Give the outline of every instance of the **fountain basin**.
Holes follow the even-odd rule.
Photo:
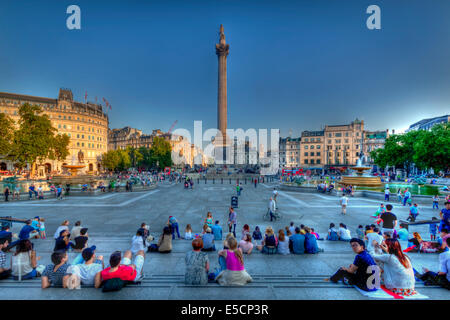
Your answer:
[[[382,183],[381,182],[381,178],[376,176],[361,176],[357,175],[359,176],[343,176],[341,182],[340,180],[339,184],[344,185],[352,185],[370,187],[380,187]]]

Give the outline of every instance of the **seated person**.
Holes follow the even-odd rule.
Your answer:
[[[338,232],[339,240],[342,241],[350,241],[351,237],[350,230],[348,230],[345,224],[341,223],[340,224],[340,228],[339,226]]]
[[[56,239],[55,244],[54,250],[52,251],[66,251],[75,245],[73,243],[69,241],[69,237],[70,237],[69,231],[64,229],[60,232],[60,236]]]
[[[88,232],[87,234],[88,228],[82,228],[80,231],[80,236],[79,236],[74,239],[75,243],[75,244],[73,247],[74,251],[78,252],[82,252],[82,251],[86,246],[87,248],[88,236]]]
[[[276,253],[277,249],[278,241],[271,226],[267,226],[265,233],[265,237],[261,244],[257,246],[257,249],[261,251],[262,253],[266,253],[270,254],[272,253]]]
[[[4,238],[0,238],[0,280],[8,278],[11,274],[11,269],[6,267],[6,254],[1,250],[4,248],[8,247],[9,241],[8,243],[8,239]]]
[[[414,205],[410,207],[410,213],[407,219],[409,221],[414,222],[419,214],[418,209],[417,203],[414,203]]]
[[[131,262],[132,255],[131,251],[126,251],[122,260],[121,251],[116,251],[111,254],[110,259],[110,266],[95,275],[95,288],[99,288],[107,281],[111,279],[118,278],[125,282],[136,282],[140,281],[143,277],[143,268],[145,257],[145,251],[139,251],[135,257],[132,265]]]
[[[201,238],[197,238],[192,241],[193,250],[188,252],[185,257],[186,268],[185,275],[185,284],[194,285],[207,285],[208,281],[209,262],[207,254],[201,251],[203,246],[203,242]]]
[[[425,268],[423,268],[425,273],[421,275],[422,274],[415,274],[418,278],[425,282],[425,285],[438,285],[449,290],[450,290],[450,251],[445,251],[439,254],[439,273],[432,272]],[[448,249],[450,246],[450,237],[448,237],[444,244]]]
[[[252,238],[256,241],[261,241],[262,239],[262,234],[260,230],[259,226],[256,226],[254,232],[253,230]]]
[[[131,249],[130,249],[133,254],[137,254],[138,251],[145,250],[143,251],[147,250],[148,245],[147,242],[147,241],[144,235],[144,230],[146,229],[140,228],[139,228],[136,233],[137,234],[133,236],[132,241]]]
[[[450,237],[450,235],[448,231],[448,229],[444,228],[440,230],[440,236],[438,239],[438,243],[440,247],[440,251],[442,252],[445,251],[449,251],[449,249],[445,244],[446,239]]]
[[[418,232],[414,232],[413,234],[413,238],[409,239],[408,247],[415,246],[411,251],[416,252],[420,251],[421,244],[423,241],[419,233]]]
[[[330,223],[330,226],[328,232],[327,240],[334,241],[340,240],[339,239],[338,232],[339,231],[335,229],[335,225],[334,223]]]
[[[214,236],[210,227],[207,227],[205,235],[204,233],[202,237],[203,243],[203,248],[200,250],[205,251],[215,251]]]
[[[355,258],[353,263],[348,267],[342,267],[333,275],[327,280],[336,283],[341,280],[347,279],[349,285],[355,285],[362,290],[367,291],[372,291],[376,290],[375,286],[373,289],[367,287],[367,282],[369,278],[374,272],[368,272],[368,268],[372,266],[377,266],[374,260],[371,256],[365,249],[365,244],[363,240],[355,238],[350,239],[350,244],[354,252],[357,254]]]
[[[166,226],[163,230],[163,234],[160,236],[157,244],[153,244],[149,247],[148,251],[154,252],[165,253],[170,253],[172,249],[172,232],[170,227]]]
[[[324,250],[320,248],[319,248],[317,244],[317,240],[315,236],[311,233],[311,229],[309,227],[305,227],[304,229],[306,232],[305,236],[304,234],[305,240],[305,253],[311,254],[315,254]]]
[[[219,220],[216,220],[214,226],[212,226],[212,231],[214,235],[214,240],[222,240],[222,228],[219,224]]]
[[[304,234],[303,236],[300,231],[301,231],[299,227],[295,227],[295,234],[290,237],[289,240],[289,247],[291,252],[295,254],[304,254],[305,252],[305,242],[306,238]]]
[[[400,240],[407,241],[409,238],[409,232],[406,225],[402,223],[401,223],[399,227],[400,228],[398,232],[398,239]]]
[[[381,244],[384,239],[382,235],[379,234],[379,230],[380,231],[378,227],[375,227],[373,231],[373,232],[370,233],[366,235],[365,239],[367,240],[367,248],[366,250],[370,253],[375,252],[374,241],[379,245]]]
[[[51,286],[61,286],[66,289],[67,285],[67,280],[71,274],[68,272],[69,264],[67,263],[68,259],[67,253],[64,251],[56,251],[58,252],[53,252],[51,256],[52,264],[47,265],[45,269],[42,274],[41,282],[41,286],[43,289],[47,288]]]
[[[252,238],[250,234],[248,232],[246,235],[245,233],[244,239],[242,239],[239,243],[239,247],[245,255],[246,254],[251,254],[253,247]]]
[[[94,285],[96,275],[101,272],[104,268],[103,256],[96,256],[95,253],[96,246],[85,248],[82,252],[83,263],[74,265],[72,267],[72,272],[78,275],[82,284],[87,285]]]
[[[31,279],[38,276],[36,268],[37,266],[37,262],[41,257],[36,257],[36,253],[33,249],[33,245],[30,240],[26,239],[27,240],[19,240],[17,245],[16,252],[12,255],[11,260],[12,260],[11,265],[12,273],[14,280],[22,280]]]

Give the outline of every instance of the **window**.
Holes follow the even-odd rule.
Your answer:
[[[308,159],[305,159],[304,162],[304,164],[308,164]]]
[[[311,152],[310,155],[313,156],[314,156],[314,152]]]
[[[347,133],[346,131],[345,136],[348,137],[349,135],[348,131]]]
[[[318,145],[317,144],[316,149],[320,149],[320,145]]]
[[[340,133],[336,133],[335,135],[336,137],[340,137],[343,135]]]
[[[313,164],[314,164],[314,159],[311,159],[310,163]]]
[[[84,147],[84,141],[82,144],[82,147]]]
[[[303,148],[308,149],[308,146],[307,145]]]
[[[319,156],[320,156],[320,152],[316,152],[316,155]]]
[[[320,164],[321,160],[319,159],[317,159],[316,162],[318,164]]]
[[[332,140],[328,140],[328,144],[331,144],[332,142]]]
[[[308,138],[307,139],[306,137],[305,142],[308,142]]]
[[[310,149],[314,149],[314,145],[312,145],[311,144]]]
[[[80,143],[78,141],[77,144],[78,148],[80,145]]]
[[[340,144],[341,142],[341,140],[340,139],[336,139],[335,142],[336,144]]]
[[[349,139],[345,139],[345,143],[349,143]]]

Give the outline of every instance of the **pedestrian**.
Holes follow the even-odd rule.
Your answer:
[[[342,209],[341,213],[344,215],[346,214],[347,207],[348,203],[348,198],[344,193],[342,197],[340,200],[341,205]]]
[[[386,207],[386,212],[382,214],[381,213],[380,219],[382,222],[382,232],[383,234],[387,232],[389,233],[392,238],[394,231],[394,230],[397,224],[397,219],[396,215],[391,212],[393,208],[392,204],[387,204]]]
[[[176,232],[179,240],[181,238],[180,236],[178,223],[176,218],[173,216],[169,216],[168,225],[170,227],[172,234],[172,239],[175,239],[175,230]]]
[[[411,197],[411,194],[408,188],[406,188],[404,195],[403,202],[403,206],[406,206],[406,204]]]
[[[229,228],[229,232],[232,232],[234,236],[235,237],[236,237],[236,233],[235,231],[237,220],[237,216],[236,212],[235,212],[233,207],[230,207],[229,212],[228,224]]]
[[[273,221],[274,216],[276,220],[275,214],[276,206],[275,199],[274,201],[272,197],[271,197],[269,201],[268,208],[268,209],[270,216],[270,221]]]
[[[4,193],[5,201],[6,202],[10,201],[8,200],[10,192],[10,191],[8,187],[5,187]]]
[[[386,203],[388,200],[389,202],[390,192],[389,188],[386,188],[385,191],[385,199]]]
[[[437,194],[433,196],[432,200],[433,202],[432,209],[436,208],[438,211],[439,209],[438,205],[439,201],[439,197]]]

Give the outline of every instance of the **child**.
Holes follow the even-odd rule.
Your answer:
[[[335,229],[335,225],[334,223],[330,223],[329,229],[328,232],[327,240],[334,241],[338,241],[339,239],[337,230]]]
[[[250,234],[250,228],[248,224],[245,224],[243,227],[241,236],[241,240],[244,240],[246,235],[246,234]]]
[[[320,238],[320,235],[314,231],[314,228],[311,228],[311,234],[313,234],[316,238],[318,240],[323,240],[323,238]]]
[[[385,213],[385,208],[383,203],[381,203],[380,208],[379,206],[378,210],[371,216],[377,219],[378,218],[382,215],[381,214]]]
[[[45,220],[44,218],[40,218],[39,221],[39,230],[40,236],[42,239],[46,239],[45,224]]]
[[[257,226],[256,226],[252,236],[255,241],[261,241],[262,239],[262,234],[259,227]]]
[[[407,219],[409,221],[414,222],[419,214],[418,210],[418,206],[416,202],[414,205],[410,207],[410,214]]]
[[[435,217],[432,217],[432,220],[437,222],[433,223],[432,223],[429,225],[431,241],[435,241],[436,239],[436,235],[438,227],[437,223],[440,221]]]
[[[356,230],[357,237],[362,240],[364,240],[364,230],[362,225],[359,225],[357,229]]]
[[[439,197],[438,195],[434,195],[432,199],[433,200],[433,204],[432,209],[436,208],[437,209],[439,210],[438,205],[439,201]]]
[[[189,224],[187,224],[185,231],[185,237],[183,237],[187,240],[192,240],[193,238],[191,225]]]

